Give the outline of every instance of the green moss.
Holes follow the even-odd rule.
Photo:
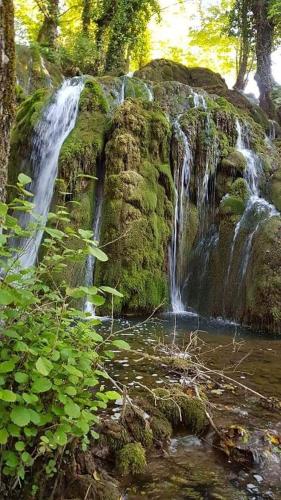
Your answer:
[[[136,313],[150,311],[168,299],[167,256],[168,241],[171,231],[172,205],[170,200],[172,189],[172,175],[168,163],[170,128],[166,118],[155,105],[148,111],[147,103],[138,101],[127,101],[117,111],[113,119],[113,128],[111,137],[106,147],[106,165],[105,198],[102,228],[102,243],[118,240],[106,248],[110,259],[106,264],[97,263],[97,282],[102,284],[109,283],[117,287],[125,296],[121,299],[116,299],[115,312]]]
[[[223,158],[221,165],[224,170],[230,174],[233,172],[238,171],[242,175],[244,171],[246,166],[246,160],[244,156],[240,152],[236,150],[232,150],[228,156]]]
[[[168,419],[165,418],[161,416],[153,416],[150,422],[151,429],[153,433],[153,437],[155,442],[160,443],[164,443],[168,441],[171,437],[172,435],[172,428],[171,424]]]
[[[116,461],[116,465],[118,472],[122,475],[127,475],[131,474],[136,475],[141,473],[145,470],[146,464],[146,457],[144,449],[140,443],[129,443],[123,447],[117,455]]]
[[[100,83],[93,78],[88,77],[85,82],[84,90],[81,94],[80,101],[79,105],[81,109],[94,112],[96,109],[106,114],[109,110],[109,105],[102,87]]]
[[[228,194],[221,200],[220,207],[220,212],[225,215],[242,215],[245,209],[245,202],[238,196],[232,195],[228,195]]]
[[[123,426],[116,422],[109,421],[108,425],[103,426],[102,431],[100,434],[99,445],[101,448],[108,447],[111,454],[114,454],[122,449],[126,445],[130,442],[131,439],[129,435],[127,430]]]
[[[44,108],[47,104],[50,97],[50,91],[46,89],[42,89],[35,91],[33,95],[25,99],[19,106],[11,137],[11,152],[9,162],[9,184],[15,184],[22,167],[22,161],[27,158],[30,151],[32,138],[34,129],[40,120]],[[31,164],[27,162],[25,164],[25,173],[32,177],[33,175]]]
[[[240,198],[245,204],[249,198],[250,195],[248,185],[245,179],[243,178],[237,178],[233,183],[230,189],[230,195],[236,197]]]
[[[125,77],[125,98],[136,98],[145,100],[149,100],[149,92],[144,82],[143,81],[136,78],[131,78]]]
[[[172,425],[173,428],[183,426],[196,434],[200,434],[205,429],[207,422],[205,412],[202,404],[199,399],[187,395],[179,388],[174,387],[172,390],[164,389],[156,389],[153,391],[157,399],[157,407],[164,415]]]
[[[33,95],[27,98],[20,106],[17,113],[15,125],[12,134],[12,142],[14,143],[20,141],[22,142],[27,140],[30,136],[34,128],[40,120],[43,109],[46,105],[50,96],[50,91],[46,89],[40,89],[35,91]]]

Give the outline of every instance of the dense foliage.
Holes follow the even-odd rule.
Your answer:
[[[80,439],[83,448],[88,447],[89,437],[98,438],[93,426],[98,422],[98,411],[106,408],[108,401],[119,398],[118,392],[105,389],[104,382],[108,375],[102,368],[103,360],[114,358],[110,347],[129,348],[125,341],[104,338],[95,331],[95,327],[99,322],[81,311],[81,301],[88,299],[95,307],[105,303],[105,294],[120,295],[117,291],[109,287],[80,287],[70,290],[64,282],[58,287],[53,284],[52,278],[58,271],[89,254],[104,261],[107,257],[92,239],[91,231],[75,231],[68,226],[68,214],[64,208],[48,215],[52,226],[47,227],[43,247],[44,256],[37,268],[21,269],[18,263],[19,254],[15,246],[17,240],[26,237],[40,223],[39,219],[33,221],[28,228],[22,228],[17,217],[18,213],[30,212],[34,206],[26,198],[32,196],[25,187],[32,179],[21,173],[17,185],[17,196],[10,204],[0,203],[1,236],[0,240],[1,275],[0,292],[1,349],[0,358],[0,442],[2,450],[1,473],[11,478],[12,484],[24,479],[29,468],[40,458],[46,474],[51,476],[56,470],[56,463],[66,446],[75,438]],[[67,240],[70,236],[78,240],[80,248],[73,251],[68,248]]]

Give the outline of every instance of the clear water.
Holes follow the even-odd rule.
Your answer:
[[[143,386],[150,388],[170,386],[180,380],[176,374],[162,368],[161,363],[152,364],[143,357],[144,351],[154,355],[158,344],[176,344],[180,347],[186,344],[190,331],[200,330],[199,336],[205,343],[204,362],[214,369],[222,369],[235,379],[268,397],[275,397],[281,399],[281,376],[280,367],[281,339],[258,335],[229,322],[196,317],[165,315],[142,324],[137,320],[117,320],[114,330],[123,330],[117,335],[131,344],[132,352],[116,352],[116,362],[108,362],[111,373],[116,380],[127,385],[130,396],[143,390]],[[127,479],[124,483],[124,497],[128,500],[136,500],[140,498],[176,500],[185,499],[203,500],[208,499],[239,500],[279,500],[281,496],[280,461],[278,453],[266,455],[266,459],[248,468],[230,460],[211,444],[212,440],[207,436],[199,438],[180,431],[173,438],[165,451],[160,450],[148,453],[148,467],[142,476]],[[221,427],[235,425],[248,429],[255,435],[266,428],[281,433],[280,413],[262,405],[257,397],[239,389],[234,392],[226,388],[219,394],[209,394],[212,405],[211,410],[217,425]],[[254,484],[259,492],[251,494],[247,488],[248,484]],[[112,409],[116,418],[120,412],[120,406]],[[253,443],[258,456],[261,443]],[[254,478],[257,474],[263,478],[261,484]],[[243,357],[244,361],[234,371],[234,367]],[[103,324],[102,331],[108,331],[108,326]]]

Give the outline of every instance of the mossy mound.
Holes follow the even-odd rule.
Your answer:
[[[202,88],[210,94],[215,94],[223,97],[233,104],[235,108],[241,110],[250,114],[254,120],[266,129],[268,126],[268,119],[261,109],[243,94],[235,90],[229,90],[223,78],[219,74],[212,71],[207,68],[193,67],[189,68],[179,63],[164,59],[157,59],[148,64],[135,73],[135,77],[147,80],[159,82],[168,81],[177,81],[195,88]]]
[[[105,151],[106,176],[105,181],[105,197],[101,238],[102,244],[114,243],[107,246],[109,261],[104,264],[98,263],[96,278],[98,283],[116,285],[125,297],[115,302],[115,312],[138,313],[149,311],[168,299],[168,281],[167,258],[168,241],[171,233],[171,225],[173,209],[171,199],[174,188],[169,162],[170,125],[166,117],[155,104],[134,100],[128,100],[115,112],[109,139]]]
[[[51,94],[49,89],[39,89],[30,96],[25,99],[21,104],[18,109],[14,126],[12,130],[11,143],[11,151],[9,163],[9,184],[15,184],[19,173],[21,173],[24,168],[24,172],[31,177],[35,176],[31,166],[27,159],[30,151],[34,130],[39,122],[44,108],[47,104]]]
[[[281,334],[281,278],[280,273],[281,251],[281,216],[274,217],[264,222],[253,243],[251,264],[249,267],[246,278],[246,296],[242,314],[243,319],[246,324],[251,324],[255,328],[277,333]]]
[[[246,166],[246,161],[244,156],[240,152],[236,150],[232,150],[228,156],[222,160],[221,165],[223,169],[224,170],[230,175],[237,172],[241,175],[244,171]]]
[[[164,389],[159,388],[153,391],[156,398],[156,405],[159,410],[167,419],[171,424],[174,429],[183,426],[195,434],[199,434],[203,432],[207,425],[207,420],[203,405],[199,399],[194,397],[189,396],[183,392],[180,388]]]
[[[271,199],[273,203],[280,212],[281,210],[281,168],[280,168],[270,177],[269,184],[269,194]]]
[[[116,467],[120,475],[125,475],[132,474],[134,475],[142,473],[145,469],[147,464],[145,451],[141,444],[142,443],[129,443],[123,447],[117,455],[116,462]]]

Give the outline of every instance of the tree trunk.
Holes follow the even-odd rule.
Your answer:
[[[276,114],[273,102],[272,101],[271,94],[273,83],[271,61],[271,57],[273,42],[273,36],[274,26],[272,21],[268,18],[269,0],[253,0],[253,9],[255,21],[256,33],[256,50],[257,68],[255,77],[260,91],[260,107],[266,112],[270,118],[274,119]]]
[[[252,26],[249,15],[250,13],[250,9],[249,0],[242,0],[239,2],[235,2],[238,7],[238,24],[240,35],[240,40],[239,61],[238,66],[237,79],[234,88],[240,91],[244,90],[246,86],[248,78],[248,70],[249,58],[251,50]]]
[[[84,0],[83,2],[82,21],[82,32],[85,37],[89,37],[89,30],[91,22],[91,0]]]
[[[46,4],[46,8],[43,12],[44,16],[44,20],[42,25],[39,31],[37,40],[40,44],[49,48],[56,49],[56,42],[58,34],[59,7],[59,0],[48,0]]]
[[[14,114],[15,104],[14,100],[15,86],[15,56],[14,33],[14,12],[12,0],[1,0],[0,3],[0,201],[5,201],[6,195],[7,171],[10,146],[10,132]]]
[[[242,52],[239,58],[239,64],[237,78],[234,87],[234,89],[241,91],[244,91],[247,84],[248,71],[248,67],[249,51],[246,46],[245,46],[241,48]]]

